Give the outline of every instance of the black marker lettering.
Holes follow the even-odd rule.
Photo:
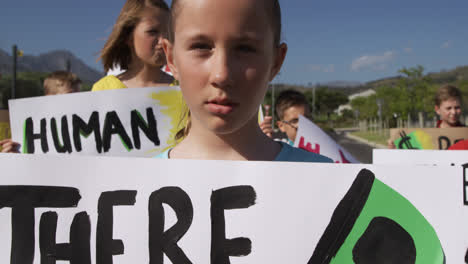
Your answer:
[[[468,206],[468,172],[467,174],[468,167],[468,163],[462,165],[463,169],[463,204],[466,206]]]
[[[57,260],[66,260],[70,262],[70,264],[91,264],[90,240],[91,226],[89,217],[85,212],[81,212],[75,215],[71,226],[70,237],[70,243],[56,244],[57,212],[47,212],[41,215],[39,236],[41,256],[41,264],[55,264]]]
[[[440,136],[438,139],[439,147],[440,150],[444,150],[448,149],[451,145],[450,139],[448,137],[444,136]],[[444,143],[445,141],[445,145]]]
[[[34,126],[32,118],[31,117],[26,119],[25,124],[25,131],[24,129],[25,137],[25,153],[35,153],[35,149],[34,142],[35,140],[39,139],[41,143],[41,148],[43,153],[47,153],[49,151],[47,137],[46,124],[46,120],[45,118],[41,119],[40,124],[40,132],[37,134],[34,133]]]
[[[146,109],[147,123],[136,109],[131,112],[131,120],[132,132],[134,143],[136,149],[140,149],[141,145],[140,136],[139,130],[141,129],[149,140],[153,142],[155,146],[160,146],[160,141],[158,136],[157,125],[156,119],[153,112],[153,109],[150,107]]]
[[[234,186],[213,191],[211,198],[211,225],[212,229],[211,250],[211,264],[230,264],[229,256],[245,256],[251,253],[251,243],[250,239],[241,237],[232,239],[226,239],[225,230],[225,219],[224,210],[247,208],[255,204],[256,196],[255,190],[250,186]]]
[[[33,263],[35,243],[35,228],[34,224],[35,218],[35,213],[34,209],[42,207],[51,208],[57,208],[76,207],[81,198],[78,189],[67,187],[30,186],[0,186],[0,208],[12,208],[12,233],[11,256],[10,264],[26,264]]]
[[[94,111],[91,115],[89,119],[88,123],[84,122],[79,116],[75,114],[72,116],[73,132],[73,139],[75,148],[77,152],[82,152],[81,137],[82,133],[84,137],[88,137],[93,131],[94,133],[96,145],[96,149],[98,153],[102,153],[102,141],[101,137],[100,128],[99,116],[98,112]]]
[[[118,134],[124,145],[126,149],[130,151],[133,147],[132,143],[121,122],[116,112],[115,111],[107,112],[104,123],[103,136],[103,144],[104,152],[108,152],[111,146],[111,140],[113,134]]]
[[[61,131],[63,142],[63,146],[60,140],[58,134],[59,134],[57,128],[56,119],[54,118],[51,119],[51,131],[54,144],[55,148],[58,153],[67,153],[65,152],[71,153],[72,149],[70,137],[68,127],[68,123],[67,118],[68,117],[64,116],[61,119]]]
[[[101,264],[112,264],[113,262],[112,256],[124,254],[124,246],[122,240],[113,240],[113,206],[124,205],[130,206],[135,204],[137,191],[116,191],[114,192],[103,192],[100,197],[98,203],[98,218],[96,234],[96,263]]]
[[[181,189],[177,187],[165,187],[151,194],[149,202],[149,242],[150,264],[163,264],[163,254],[165,253],[172,263],[177,264],[188,264],[192,263],[177,244],[177,243],[184,235],[188,230],[191,225],[193,218],[193,208],[192,203],[188,195]],[[169,205],[174,211],[178,219],[176,224],[164,232],[165,218],[163,203]]]

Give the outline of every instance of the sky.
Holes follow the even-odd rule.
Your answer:
[[[462,0],[336,0],[280,0],[283,19],[283,41],[288,44],[289,50],[281,72],[274,82],[305,85],[338,81],[350,81],[365,82],[397,75],[400,68],[422,65],[426,73],[452,69],[458,66],[468,65],[468,0]],[[68,49],[92,68],[102,71],[101,63],[96,62],[97,54],[102,47],[125,1],[121,0],[82,0],[78,1],[58,0],[2,0],[0,7],[0,48],[10,53],[12,45],[16,44],[25,54],[36,55],[58,49]]]

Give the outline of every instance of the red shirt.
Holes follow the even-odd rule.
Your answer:
[[[464,125],[460,122],[458,121],[455,125],[454,127],[464,127]],[[438,120],[436,126],[436,128],[440,128],[440,126],[442,122],[442,120]]]

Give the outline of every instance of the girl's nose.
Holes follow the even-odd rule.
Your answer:
[[[226,88],[232,85],[233,69],[234,66],[232,60],[229,55],[227,51],[220,51],[215,53],[213,58],[212,69],[212,77],[211,81],[212,85],[218,88]]]

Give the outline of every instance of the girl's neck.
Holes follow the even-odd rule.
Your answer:
[[[439,126],[441,128],[447,128],[456,127],[454,126],[453,126],[447,122],[442,120]]]
[[[129,65],[129,69],[119,76],[119,79],[129,88],[150,87],[168,85],[172,82],[172,77],[165,73],[160,68],[148,65],[141,63],[134,63]]]
[[[267,137],[261,130],[257,122],[257,116],[242,128],[230,134],[217,134],[207,129],[192,119],[192,126],[186,138],[173,149],[170,153],[171,158],[184,159],[226,160],[273,160],[281,150],[281,145]]]

